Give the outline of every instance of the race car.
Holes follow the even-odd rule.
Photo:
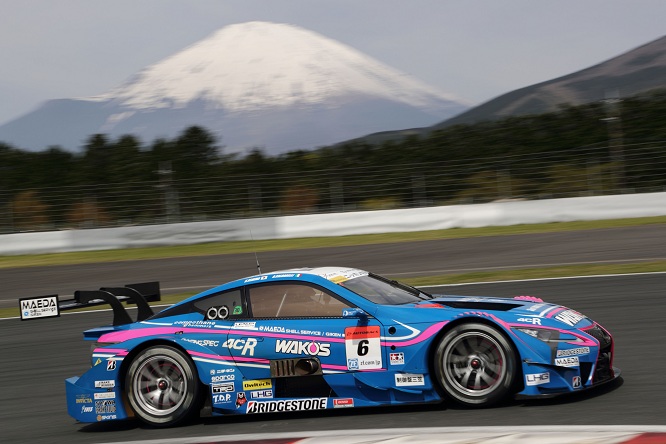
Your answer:
[[[80,422],[97,422],[135,417],[154,427],[172,426],[199,414],[226,415],[306,411],[422,403],[452,402],[472,407],[485,407],[515,396],[539,397],[581,391],[619,378],[620,371],[613,367],[614,343],[608,330],[576,311],[529,296],[506,298],[430,295],[418,289],[360,269],[339,267],[298,268],[259,274],[217,286],[151,315],[145,296],[158,292],[153,286],[135,286],[125,292],[115,289],[77,294],[76,305],[111,302],[115,312],[114,325],[85,331],[84,338],[94,342],[90,369],[81,376],[65,380],[68,413]],[[138,322],[132,322],[118,299],[128,297],[139,305]]]

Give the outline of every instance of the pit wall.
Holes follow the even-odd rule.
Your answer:
[[[666,215],[666,192],[658,193],[634,194],[569,198],[545,200],[521,200],[492,203],[389,210],[300,215],[276,217],[109,228],[19,233],[0,235],[0,255],[10,255],[83,251],[141,247],[179,245],[226,241],[280,239],[432,230],[525,224],[647,217]]]

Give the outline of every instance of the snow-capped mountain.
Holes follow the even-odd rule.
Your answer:
[[[68,149],[77,149],[90,134],[105,133],[114,137],[132,133],[147,143],[158,137],[173,137],[190,125],[201,125],[218,136],[228,153],[258,147],[272,154],[298,149],[311,149],[379,131],[430,125],[464,111],[468,107],[463,101],[442,93],[341,43],[295,26],[262,22],[250,22],[229,26],[169,57],[144,69],[126,82],[106,93],[91,97],[51,101],[34,111],[0,127],[0,140],[27,149],[39,150],[49,145],[60,145]]]

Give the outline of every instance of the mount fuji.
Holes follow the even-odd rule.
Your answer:
[[[299,149],[311,149],[382,131],[431,125],[463,112],[469,107],[464,101],[443,93],[415,79],[336,41],[296,26],[263,22],[250,22],[227,26],[198,42],[167,58],[145,68],[120,86],[98,96],[48,101],[37,109],[0,127],[0,140],[24,149],[39,150],[56,144],[72,152],[82,146],[91,134],[102,133],[115,137],[130,133],[149,143],[158,138],[173,138],[191,124],[202,126],[215,135],[228,154],[258,147],[271,155]]]

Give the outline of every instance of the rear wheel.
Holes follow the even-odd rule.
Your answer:
[[[125,387],[128,399],[138,418],[151,425],[158,427],[172,426],[190,417],[197,412],[201,392],[196,370],[189,357],[179,350],[168,346],[156,346],[144,350],[137,355],[130,365],[126,374]]]
[[[491,405],[505,398],[513,388],[517,373],[516,367],[516,353],[511,343],[497,329],[484,324],[470,323],[459,325],[447,333],[438,344],[434,357],[435,373],[440,385],[448,397],[461,404],[476,407],[483,407]]]

